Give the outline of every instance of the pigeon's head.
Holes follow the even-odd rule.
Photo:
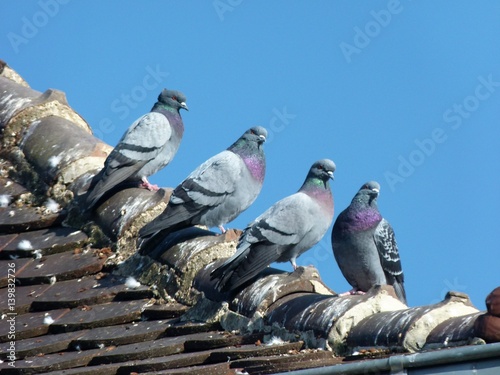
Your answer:
[[[186,103],[186,98],[184,94],[180,91],[164,89],[158,97],[158,101],[171,107],[178,110],[183,109],[188,110]]]
[[[249,129],[227,149],[241,156],[248,157],[252,155],[256,152],[259,154],[263,155],[263,151],[261,147],[265,141],[267,137],[267,130],[260,126],[256,126]]]
[[[374,181],[370,181],[364,184],[363,184],[360,190],[366,189],[370,191],[374,194],[378,195],[380,192],[380,185],[378,182]]]
[[[264,143],[266,140],[268,134],[266,129],[264,127],[260,126],[256,126],[249,129],[245,132],[241,138],[242,138],[247,141],[254,142],[255,142],[260,145]]]
[[[314,163],[311,167],[309,174],[310,177],[318,178],[325,182],[332,178],[333,181],[334,177],[333,174],[336,168],[335,164],[332,160],[328,159],[323,159]]]
[[[372,202],[376,202],[376,198],[377,199],[380,192],[380,185],[378,182],[374,181],[370,181],[364,184],[363,184],[358,193],[368,198],[368,204],[372,205]]]

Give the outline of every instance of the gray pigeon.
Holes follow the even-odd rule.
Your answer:
[[[155,173],[164,167],[172,160],[178,149],[185,129],[179,112],[181,108],[188,110],[185,96],[181,92],[164,89],[159,96],[151,111],[135,121],[126,132],[107,158],[104,164],[104,168],[93,178],[86,199],[87,209],[91,208],[99,202],[103,196],[123,182],[141,182],[140,185],[150,190],[158,190],[158,186],[149,184],[147,177]]]
[[[362,186],[349,205],[338,217],[335,222],[332,233],[332,245],[335,258],[342,273],[353,289],[345,294],[353,294],[366,292],[375,285],[392,285],[399,299],[406,304],[406,295],[404,287],[404,277],[398,250],[393,229],[387,220],[382,217],[377,206],[377,200],[381,186],[376,181],[370,181]]]
[[[234,143],[227,149],[209,159],[192,172],[173,192],[166,208],[160,215],[141,229],[139,233],[141,240],[141,250],[148,243],[156,243],[170,233],[188,227],[200,224],[209,227],[218,226],[221,231],[225,231],[222,225],[231,221],[252,204],[260,192],[264,180],[266,163],[263,148],[267,135],[266,129],[257,125],[248,130]]]
[[[295,270],[297,267],[296,258],[320,241],[333,220],[334,206],[329,180],[333,178],[333,173],[336,168],[334,162],[328,159],[316,161],[311,167],[305,180],[298,192],[277,202],[251,223],[244,231],[239,240],[236,253],[210,274],[212,279],[218,278],[217,289],[222,292],[235,290],[256,276],[273,262],[290,262]]]

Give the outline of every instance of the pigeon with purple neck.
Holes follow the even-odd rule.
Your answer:
[[[254,202],[261,190],[265,174],[266,164],[263,146],[267,136],[267,132],[265,128],[258,126],[249,129],[235,142],[227,149],[204,162],[174,189],[166,209],[156,218],[139,231],[141,252],[146,248],[151,248],[150,244],[156,244],[172,232],[195,225],[204,225],[208,227],[218,227],[224,233],[224,225],[234,219]]]
[[[154,191],[158,190],[158,186],[149,183],[148,177],[169,164],[178,150],[184,131],[184,126],[180,113],[180,109],[188,109],[185,95],[178,91],[164,89],[159,96],[151,111],[135,121],[125,133],[105,161],[104,167],[92,180],[85,199],[87,209],[90,209],[100,202],[119,185],[125,183],[136,183],[140,186]]]
[[[362,186],[353,199],[351,203],[338,217],[335,222],[332,233],[332,245],[335,258],[342,273],[353,289],[341,295],[354,294],[363,294],[376,285],[392,285],[399,299],[406,304],[406,295],[404,287],[404,276],[398,249],[393,229],[389,222],[383,218],[378,209],[377,200],[380,190],[380,185],[374,181],[370,181]]]
[[[211,279],[218,279],[216,287],[219,291],[224,292],[235,290],[251,280],[268,267],[272,262],[291,262],[294,271],[297,267],[296,258],[320,241],[331,224],[334,212],[334,204],[329,182],[336,168],[335,163],[327,158],[316,162],[312,165],[303,184],[298,192],[279,201],[258,217],[245,229],[239,240],[236,253],[211,273]]]

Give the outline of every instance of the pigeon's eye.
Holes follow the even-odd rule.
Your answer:
[[[257,133],[253,130],[251,130],[251,134],[257,135],[255,134]]]
[[[319,165],[321,166],[318,166],[319,171],[320,170],[324,170],[323,166]]]
[[[175,101],[179,101],[178,100],[176,96],[174,96],[171,98]]]

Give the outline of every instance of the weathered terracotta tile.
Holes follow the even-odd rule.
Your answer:
[[[155,192],[140,188],[127,188],[117,192],[96,209],[96,219],[99,225],[104,228],[107,234],[115,238],[123,234],[127,230],[137,217],[145,211],[157,205],[162,201],[167,201],[172,189],[161,189]]]
[[[144,375],[148,374],[150,375],[154,374],[161,375],[208,375],[236,375],[238,371],[230,368],[230,363],[226,362],[210,365],[204,365],[188,367],[176,369],[171,369],[166,371],[162,371],[151,373],[143,373]]]
[[[428,335],[424,349],[432,349],[462,345],[467,345],[475,335],[474,328],[474,324],[476,320],[483,312],[478,312],[472,314],[451,318],[436,326]]]
[[[14,311],[18,314],[23,314],[29,312],[32,306],[32,303],[42,296],[47,290],[51,288],[51,285],[47,284],[42,285],[24,286],[16,286],[15,291],[15,298]],[[7,301],[9,297],[9,288],[2,288],[0,291],[0,301]],[[9,310],[7,303],[0,304],[0,313],[8,312]]]
[[[18,233],[30,230],[35,230],[47,228],[62,221],[63,217],[60,213],[44,213],[39,209],[31,207],[8,207],[6,208],[0,208],[0,233]]]
[[[276,274],[260,278],[236,295],[237,304],[232,304],[232,309],[245,316],[252,317],[257,311],[262,314],[265,313],[268,307],[278,300],[290,294],[303,293],[319,293],[332,296],[336,294],[321,281],[318,270],[313,267],[299,267],[293,273],[286,273]]]
[[[186,306],[178,303],[169,303],[167,304],[157,305],[153,305],[146,308],[143,313],[143,317],[149,320],[154,320],[174,318],[179,317],[190,308]]]
[[[30,258],[21,258],[19,259],[0,260],[0,288],[6,287],[7,285],[13,281],[12,277],[12,273],[15,273],[16,279],[15,278],[16,287],[20,285],[16,277],[23,272],[23,270],[32,266],[34,262],[34,260]]]
[[[141,285],[140,287],[134,288],[130,288],[126,287],[117,292],[117,294],[114,300],[117,301],[122,301],[138,299],[146,299],[153,298],[154,294],[153,290],[146,285]],[[143,316],[146,320],[146,315],[145,317],[143,313]]]
[[[500,287],[496,287],[486,298],[486,306],[489,314],[493,315],[494,316],[500,317]]]
[[[73,308],[82,305],[89,305],[110,302],[116,296],[117,288],[115,285],[109,285],[105,288],[99,288],[100,281],[91,276],[87,276],[80,279],[76,279],[64,281],[59,281],[54,284],[51,289],[36,299],[33,303],[33,309],[37,311],[41,311],[53,308]]]
[[[241,369],[251,375],[259,375],[270,374],[280,372],[286,372],[294,370],[304,369],[336,365],[342,363],[342,358],[336,357],[332,352],[320,350],[308,350],[308,351],[281,356],[276,356],[260,357],[237,360],[230,363],[231,368]]]
[[[121,365],[119,364],[100,365],[80,367],[62,370],[46,372],[45,371],[44,375],[102,375],[115,375]]]
[[[259,340],[257,343],[232,347],[224,348],[212,353],[210,357],[210,361],[215,362],[222,362],[230,360],[232,361],[247,358],[251,358],[265,356],[276,356],[288,354],[290,352],[297,352],[302,348],[304,343],[302,341],[272,345],[261,344]]]
[[[472,305],[468,297],[462,293],[454,292],[449,292],[443,301],[434,305],[421,306],[395,311],[380,312],[367,317],[354,326],[350,331],[346,341],[347,345],[351,348],[381,346],[395,348],[406,351],[414,352],[422,349],[430,332],[440,324],[454,317],[462,316],[472,314],[478,312]]]
[[[268,322],[271,324],[275,322],[283,326],[292,331],[300,329],[304,322],[305,318],[310,317],[313,313],[320,317],[325,315],[325,309],[328,307],[336,306],[337,317],[341,315],[351,307],[360,302],[356,299],[347,299],[343,300],[330,295],[324,295],[312,293],[297,293],[285,297],[279,300],[269,308],[267,315]],[[315,334],[323,337],[327,337],[329,328],[328,324],[325,328],[318,323],[316,329]],[[334,324],[333,316],[330,316],[329,322],[330,326]],[[330,311],[334,309],[330,308]]]
[[[170,244],[165,244],[163,247],[164,252],[161,256],[161,260],[178,271],[183,272],[187,267],[191,266],[192,258],[202,253],[219,244],[226,242],[232,242],[237,240],[230,230],[221,235],[195,227],[193,227],[173,233],[172,235],[166,238],[174,244],[181,238],[183,242],[179,243],[174,246],[170,247]],[[185,239],[190,237],[193,237],[191,239],[187,240]]]
[[[249,344],[254,344],[259,341],[263,341],[263,333],[257,333],[246,335],[237,335],[226,332],[208,332],[190,336],[189,336],[184,345],[186,351],[195,351],[208,350],[225,347]]]
[[[25,268],[18,274],[17,279],[20,285],[29,285],[43,283],[49,283],[53,281],[53,278],[58,281],[74,279],[98,272],[102,269],[105,259],[97,256],[91,251],[84,253],[75,253],[70,251],[62,253],[45,256],[40,259],[35,259],[32,264]]]
[[[133,361],[122,363],[116,374],[125,375],[129,375],[134,372],[140,373],[147,372],[157,372],[163,370],[180,368],[198,365],[205,363],[209,357],[211,353],[210,351],[203,351],[199,352],[176,354],[164,357],[149,358],[144,360]]]
[[[103,365],[91,366],[79,367],[63,370],[44,372],[44,375],[115,375],[121,365],[118,363],[114,363],[110,365]]]
[[[177,336],[205,332],[222,329],[221,328],[219,323],[191,322],[180,322],[170,325],[165,332],[165,336]]]
[[[14,234],[0,235],[0,259],[11,259],[11,258],[8,254],[4,254],[2,253],[3,249],[10,245],[13,241],[15,241],[19,234],[15,233]]]
[[[34,167],[46,183],[51,184],[69,165],[90,155],[99,141],[85,129],[79,127],[67,119],[56,116],[48,116],[42,118],[35,123],[31,123],[30,130],[24,138],[21,146],[26,158]],[[63,181],[66,183],[72,182],[73,179],[63,174]]]
[[[49,255],[59,253],[80,247],[84,245],[88,238],[84,232],[72,228],[62,227],[54,227],[50,228],[20,233],[15,240],[9,243],[3,250],[2,255],[8,255],[25,257],[33,256],[33,250],[39,250],[40,255]],[[29,244],[29,249],[23,249],[23,244]]]
[[[133,301],[125,301],[111,302],[103,304],[90,306],[85,305],[73,309],[62,318],[51,326],[51,332],[58,333],[75,331],[85,329],[108,326],[132,322],[140,320],[142,308],[150,301],[146,300],[135,300]]]
[[[72,341],[85,334],[86,331],[57,334],[48,334],[41,336],[16,341],[15,350],[17,359],[22,359],[28,356],[36,356],[42,354],[48,354],[68,350]],[[0,358],[6,360],[7,352],[10,343],[2,343],[0,346]]]
[[[125,280],[105,274],[101,274],[97,280],[95,275],[86,276],[78,279],[64,281],[60,281],[53,285],[51,289],[38,297],[33,303],[32,308],[35,310],[43,310],[67,307],[71,308],[83,305],[91,305],[100,304],[118,299],[122,300],[141,299],[150,297],[151,293],[146,286],[141,286],[139,290],[129,291],[125,284]]]
[[[49,332],[50,326],[54,322],[56,322],[69,312],[69,309],[61,309],[57,310],[53,310],[45,312],[29,313],[13,317],[15,321],[15,340],[20,340],[33,337],[45,335]],[[11,320],[13,316],[10,315],[5,319],[0,320],[0,342],[4,342],[11,341],[9,335],[11,324]]]
[[[32,105],[41,94],[41,93],[28,87],[25,87],[3,76],[0,79],[0,87],[2,88],[2,92],[8,93],[8,96],[3,98],[4,100],[0,101],[0,110],[3,114],[2,118],[0,118],[0,128],[4,128],[10,119],[25,108]]]
[[[119,362],[123,362],[171,355],[180,353],[184,351],[184,347],[185,337],[179,337],[166,338],[150,341],[142,342],[114,347],[110,347],[108,351],[100,356],[93,359],[90,364],[92,365],[99,364],[105,364]]]
[[[12,200],[14,200],[22,194],[27,193],[28,191],[24,186],[8,178],[4,177],[0,177],[0,195],[6,195],[10,196]]]
[[[45,373],[49,371],[52,371],[68,369],[75,367],[86,366],[92,359],[105,351],[105,349],[94,349],[96,350],[80,351],[69,351],[58,353],[39,356],[27,357],[16,362],[16,367],[11,369],[4,370],[4,374],[28,374]]]
[[[500,317],[495,316],[488,313],[486,313],[478,316],[474,323],[474,336],[479,337],[483,339],[488,343],[500,342]]]
[[[96,328],[87,331],[87,333],[75,340],[74,345],[84,350],[99,347],[100,345],[109,346],[125,345],[140,342],[154,340],[162,337],[166,329],[170,325],[170,321],[141,321],[119,325]]]

